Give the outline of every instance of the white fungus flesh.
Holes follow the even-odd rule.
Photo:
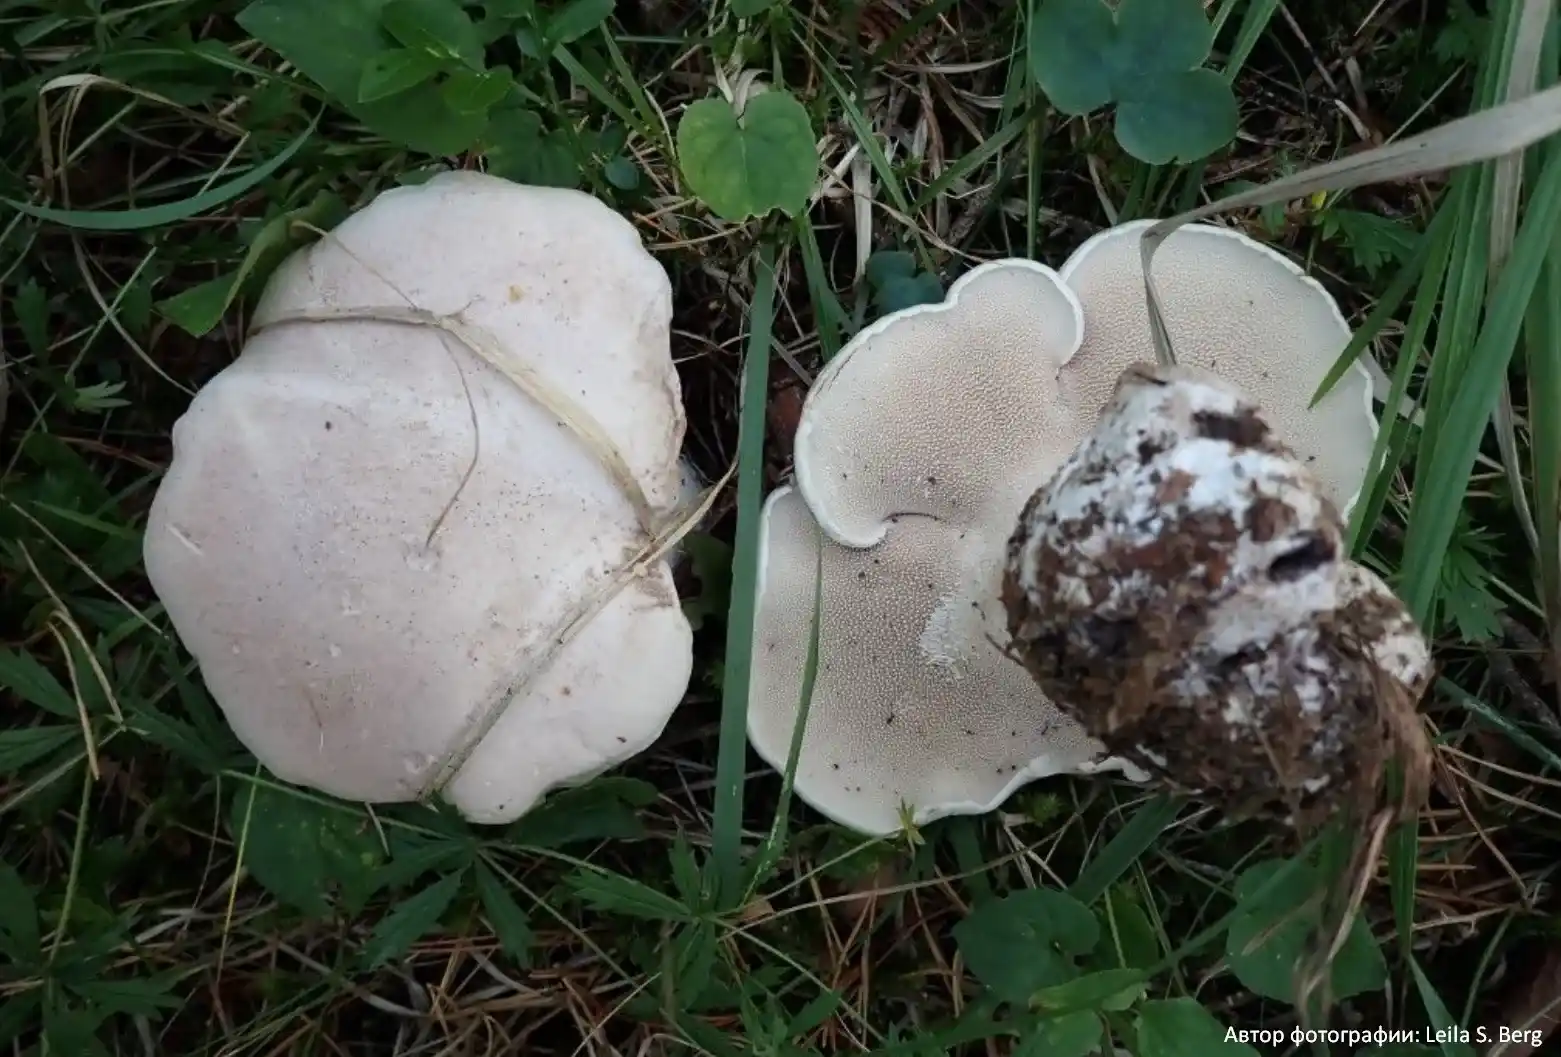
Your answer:
[[[174,458],[151,509],[144,550],[149,578],[236,734],[278,777],[348,799],[390,803],[418,798],[495,703],[503,714],[441,792],[470,820],[499,824],[521,815],[550,789],[589,778],[649,747],[683,695],[691,672],[691,635],[664,562],[650,563],[545,664],[543,648],[647,543],[650,520],[670,515],[679,500],[683,406],[669,350],[670,283],[628,223],[590,196],[457,172],[386,193],[276,271],[254,315],[255,332],[237,360],[202,389],[173,430]],[[362,319],[323,321],[308,318],[408,308],[457,320],[582,408],[623,456],[649,508],[641,510],[592,445],[482,357],[438,328]]]

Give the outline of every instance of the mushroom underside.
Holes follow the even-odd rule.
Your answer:
[[[817,662],[795,784],[797,794],[829,817],[864,832],[885,833],[943,816],[990,811],[1027,780],[1058,773],[1088,773],[1121,765],[1102,761],[1100,748],[1043,696],[1021,666],[1001,650],[1002,610],[998,600],[1002,540],[965,539],[968,550],[951,547],[944,527],[928,517],[895,517],[883,543],[868,549],[843,548],[820,533],[799,493],[782,488],[767,502],[748,733],[757,752],[778,770],[784,770],[801,704],[813,627],[816,568],[822,571]]]

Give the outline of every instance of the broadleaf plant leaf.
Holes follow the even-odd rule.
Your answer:
[[[1116,113],[1115,132],[1119,144],[1132,156],[1150,164],[1164,164],[1175,160],[1190,161],[1205,157],[1231,141],[1237,132],[1239,115],[1236,101],[1224,79],[1211,69],[1195,69],[1167,75],[1152,83],[1143,82],[1144,91],[1120,98]]]
[[[450,155],[469,149],[481,136],[487,123],[486,113],[457,113],[443,99],[434,81],[426,81],[406,90],[369,102],[359,102],[358,96],[364,69],[381,54],[394,50],[380,24],[385,0],[333,0],[329,4],[312,0],[254,0],[236,16],[240,27],[288,62],[377,135],[425,154]]]
[[[397,42],[408,48],[421,49],[442,57],[459,61],[475,69],[482,69],[483,48],[477,27],[456,0],[387,0],[380,12],[381,25]]]
[[[1134,1057],[1258,1057],[1257,1051],[1246,1043],[1230,1040],[1228,1029],[1197,1001],[1189,998],[1146,1001],[1138,1008],[1136,1022],[1137,1046],[1133,1050]]]
[[[1248,867],[1238,878],[1235,887],[1237,906],[1227,933],[1226,958],[1233,973],[1252,993],[1288,1002],[1296,996],[1295,974],[1319,921],[1315,897],[1322,889],[1317,867],[1301,862],[1277,887],[1267,883],[1284,864],[1282,860],[1267,860]],[[1330,994],[1339,1000],[1382,987],[1387,981],[1387,968],[1383,955],[1359,916],[1352,921],[1346,940],[1331,966]]]
[[[525,970],[531,968],[531,947],[534,936],[527,916],[505,887],[499,877],[485,864],[479,862],[476,867],[476,887],[487,919],[506,954]]]
[[[453,112],[465,115],[485,114],[506,96],[513,83],[508,71],[501,68],[482,71],[459,69],[452,71],[451,75],[440,87],[440,95]]]
[[[1013,1057],[1085,1057],[1099,1052],[1104,1026],[1099,1016],[1090,1012],[1076,1012],[1049,1018],[1043,1021],[1012,1050]]]
[[[1117,103],[1115,136],[1126,153],[1151,164],[1203,158],[1233,140],[1237,130],[1237,104],[1226,78],[1203,67],[1212,46],[1214,32],[1199,0],[1122,0],[1115,13],[1099,0],[1044,0],[1031,22],[1028,66],[1056,110],[1075,117]]]
[[[241,789],[233,799],[231,818],[232,833],[243,845],[243,862],[255,879],[280,900],[311,916],[324,917],[329,913],[328,895],[339,886],[345,896],[372,891],[384,855],[366,816],[319,804],[310,799],[264,785]]]
[[[1077,975],[1076,959],[1092,950],[1100,940],[1099,923],[1089,908],[1064,892],[1048,889],[1026,889],[980,905],[954,928],[954,937],[969,969],[999,999],[1010,1002],[1028,1002],[1037,991],[1067,982]]]
[[[546,35],[549,41],[556,45],[572,43],[600,27],[614,11],[616,0],[570,0],[548,20]]]
[[[376,55],[364,68],[357,95],[357,103],[371,103],[416,87],[434,77],[442,67],[440,58],[427,50],[412,48],[401,48]]]
[[[1110,10],[1097,0],[1044,0],[1032,18],[1028,45],[1030,70],[1036,82],[1057,110],[1071,116],[1083,115],[1110,103],[1113,98],[1111,75],[1105,61],[1112,52],[1116,31]]]
[[[464,868],[450,874],[397,904],[376,926],[363,946],[362,955],[366,969],[374,969],[406,954],[417,941],[435,928],[452,902],[459,889],[465,874]]]
[[[1205,14],[1201,0],[1120,0],[1115,17],[1116,37],[1113,47],[1113,78],[1180,73],[1202,67],[1208,58],[1214,39],[1214,31]],[[1123,85],[1118,81],[1116,93],[1120,99]]]
[[[789,93],[772,89],[749,99],[741,115],[723,98],[709,98],[692,103],[685,111],[677,128],[677,150],[681,169],[691,189],[720,218],[735,223],[778,209],[792,217],[804,210],[813,188],[818,165],[814,137],[806,109]]]

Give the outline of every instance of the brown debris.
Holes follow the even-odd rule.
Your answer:
[[[1170,789],[1199,795],[1234,815],[1287,819],[1305,833],[1345,809],[1363,821],[1384,803],[1386,765],[1397,756],[1405,765],[1404,807],[1420,805],[1428,782],[1430,751],[1415,708],[1430,676],[1427,646],[1395,595],[1370,572],[1346,559],[1343,519],[1309,472],[1269,430],[1257,407],[1223,382],[1191,369],[1136,366],[1126,371],[1095,432],[1027,504],[1011,541],[1003,595],[1015,651],[1044,692],[1114,754],[1132,761]]]

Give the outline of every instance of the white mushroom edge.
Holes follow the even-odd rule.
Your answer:
[[[670,516],[680,500],[681,394],[670,351],[671,283],[628,222],[589,195],[449,172],[381,195],[277,270],[255,310],[256,328],[238,358],[202,388],[174,429],[174,457],[151,508],[144,550],[149,579],[238,738],[279,778],[351,800],[402,803],[429,793],[441,767],[476,738],[483,713],[504,710],[440,791],[468,820],[497,825],[526,813],[548,790],[578,783],[628,759],[654,742],[687,689],[693,639],[664,560],[631,579],[549,661],[538,663],[566,620],[619,573],[648,540],[643,511],[578,433],[517,387],[511,374],[434,327],[359,318],[324,322],[302,317],[404,308],[454,318],[490,339],[501,355],[568,397],[613,443],[654,516]]]
[[[863,329],[822,371],[804,403],[795,443],[795,483],[776,490],[764,505],[748,720],[749,743],[769,765],[784,771],[800,710],[815,598],[815,569],[822,569],[817,664],[794,787],[799,797],[839,824],[877,836],[944,817],[991,812],[1024,784],[1045,776],[1120,770],[1139,782],[1148,777],[1123,759],[1103,759],[1103,749],[1041,695],[1025,671],[1002,650],[1007,638],[1000,599],[1004,549],[1025,499],[1046,481],[1089,430],[1128,364],[1154,359],[1139,263],[1139,237],[1153,220],[1111,227],[1085,242],[1058,271],[1024,258],[983,263],[953,283],[944,301],[896,312]],[[1358,360],[1313,409],[1310,397],[1352,337],[1342,313],[1325,288],[1282,254],[1234,230],[1187,224],[1157,250],[1154,274],[1179,362],[1212,370],[1252,394],[1279,435],[1296,449],[1346,514],[1360,495],[1377,429],[1370,372]]]

